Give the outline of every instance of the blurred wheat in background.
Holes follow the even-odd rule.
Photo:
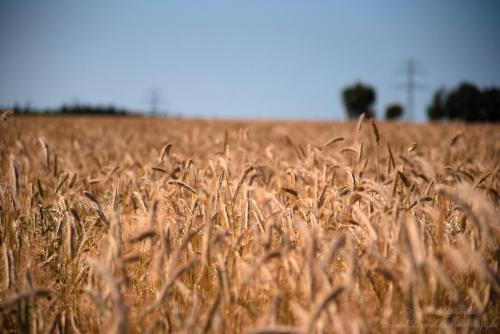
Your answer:
[[[499,187],[500,129],[499,125],[369,123],[361,118],[356,122],[334,123],[304,122],[244,122],[181,120],[39,117],[4,117],[0,125],[0,237],[1,255],[0,326],[3,332],[50,333],[114,332],[253,333],[341,333],[434,330],[453,332],[497,329],[499,316]]]

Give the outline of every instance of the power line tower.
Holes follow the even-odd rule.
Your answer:
[[[156,89],[152,89],[150,92],[149,100],[150,110],[150,115],[155,116],[157,116],[159,111],[160,100],[160,96],[158,90]]]
[[[398,88],[406,90],[407,98],[406,108],[407,112],[407,119],[411,121],[415,119],[414,109],[415,107],[415,95],[416,91],[424,88],[424,85],[417,82],[416,77],[424,73],[419,66],[415,60],[410,58],[407,61],[404,66],[399,72],[406,76],[405,82],[398,85]]]

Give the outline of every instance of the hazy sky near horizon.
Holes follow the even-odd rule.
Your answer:
[[[0,0],[0,105],[25,104],[40,107],[55,107],[65,103],[113,104],[147,111],[152,89],[159,91],[161,110],[192,117],[344,119],[344,113],[339,94],[345,85],[360,81],[373,85],[377,91],[376,112],[380,115],[389,102],[406,102],[405,91],[396,87],[406,79],[401,71],[407,59],[414,58],[424,72],[417,78],[426,88],[416,93],[416,119],[424,119],[424,110],[435,90],[441,86],[452,88],[462,81],[472,82],[482,87],[500,84],[500,1],[431,0],[409,1],[301,1],[287,0],[167,1],[63,0],[30,1]]]

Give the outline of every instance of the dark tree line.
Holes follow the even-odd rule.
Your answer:
[[[494,87],[486,88],[482,90],[470,83],[463,83],[451,91],[439,89],[434,95],[430,104],[427,109],[427,115],[430,120],[460,120],[468,122],[496,122],[500,121],[500,88]],[[363,112],[367,118],[374,117],[373,105],[376,100],[376,90],[370,85],[358,82],[344,88],[342,92],[342,98],[347,115],[351,119],[359,117]],[[394,103],[387,106],[385,112],[385,118],[389,120],[394,120],[400,117],[404,114],[404,110],[400,104]]]
[[[447,92],[443,89],[439,89],[434,95],[430,104],[427,110],[427,114],[430,120],[461,120],[469,122],[496,122],[500,121],[500,89],[495,87],[485,89],[481,90],[471,83],[463,83],[454,89]]]
[[[30,106],[25,106],[15,105],[11,108],[14,114],[21,115],[107,115],[118,116],[133,115],[134,113],[122,108],[116,107],[112,105],[98,105],[76,104],[70,105],[63,105],[58,108],[34,108]],[[2,110],[7,108],[1,108]]]

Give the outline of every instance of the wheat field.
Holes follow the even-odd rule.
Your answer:
[[[24,117],[3,115],[0,125],[1,174],[0,179],[0,330],[6,333],[301,333],[472,332],[498,330],[500,303],[499,249],[500,227],[500,125],[374,123],[362,118],[354,122],[225,121],[88,117]]]

